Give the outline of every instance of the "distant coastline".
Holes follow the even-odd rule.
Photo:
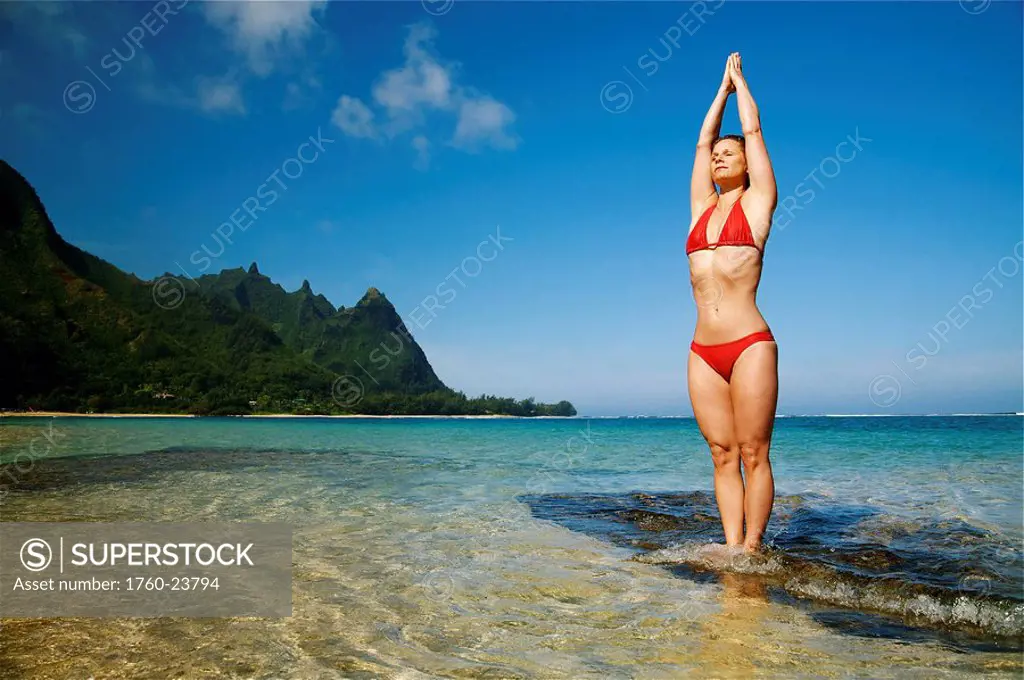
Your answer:
[[[341,419],[508,419],[535,420],[558,419],[651,419],[679,419],[694,420],[693,416],[680,415],[666,416],[628,415],[610,416],[606,415],[596,416],[579,415],[573,416],[517,416],[496,414],[482,415],[390,415],[356,414],[250,414],[219,416],[211,416],[192,414],[154,413],[84,413],[49,411],[0,411],[0,418],[9,417],[57,417],[88,418],[192,418],[227,417],[251,419],[289,419],[318,418]],[[897,414],[777,414],[776,418],[866,418],[911,417],[1023,417],[1024,412],[999,412],[995,413]]]
[[[204,416],[193,414],[127,413],[84,413],[45,411],[8,411],[0,413],[0,418],[7,417],[71,417],[94,418],[193,418],[228,417],[252,419],[265,418],[302,418],[365,419],[369,418],[378,419],[505,419],[513,418],[526,419],[553,419],[572,418],[567,416],[535,416],[483,415],[378,415],[340,414],[336,415],[298,414],[250,414],[227,416]]]

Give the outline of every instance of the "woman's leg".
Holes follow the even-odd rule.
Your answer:
[[[745,350],[736,361],[731,378],[730,387],[736,438],[746,477],[745,500],[746,533],[743,544],[749,552],[759,549],[773,508],[775,489],[769,454],[778,396],[778,349],[775,342],[757,342]]]
[[[714,466],[714,487],[727,545],[740,545],[743,541],[744,500],[743,480],[740,470],[740,452],[733,428],[733,406],[731,402],[729,384],[699,357],[691,351],[688,364],[688,380],[689,392],[696,420],[702,434],[709,445]]]

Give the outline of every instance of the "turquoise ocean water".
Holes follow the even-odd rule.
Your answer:
[[[1,521],[277,521],[294,526],[293,617],[285,619],[4,619],[1,631],[0,677],[499,678],[854,677],[1021,677],[1024,619],[1022,508],[1024,504],[1024,419],[1018,416],[957,417],[791,417],[777,420],[771,455],[778,493],[764,556],[754,559],[725,553],[712,488],[712,461],[692,419],[253,419],[4,418],[0,421]]]

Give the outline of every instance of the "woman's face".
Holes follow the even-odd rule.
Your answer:
[[[727,139],[718,142],[712,149],[711,164],[713,181],[717,184],[721,184],[721,181],[733,179],[742,180],[747,171],[747,167],[743,145],[735,140]]]

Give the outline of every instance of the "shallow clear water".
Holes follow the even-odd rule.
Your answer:
[[[3,521],[284,521],[294,525],[293,616],[287,619],[3,619],[0,677],[499,678],[856,677],[1020,677],[1024,605],[1021,549],[1024,460],[1021,417],[936,417],[932,418],[784,418],[777,421],[772,457],[778,500],[767,535],[773,549],[757,560],[725,554],[711,487],[711,461],[694,422],[686,419],[400,420],[326,419],[137,419],[7,418],[0,420],[0,457]]]

